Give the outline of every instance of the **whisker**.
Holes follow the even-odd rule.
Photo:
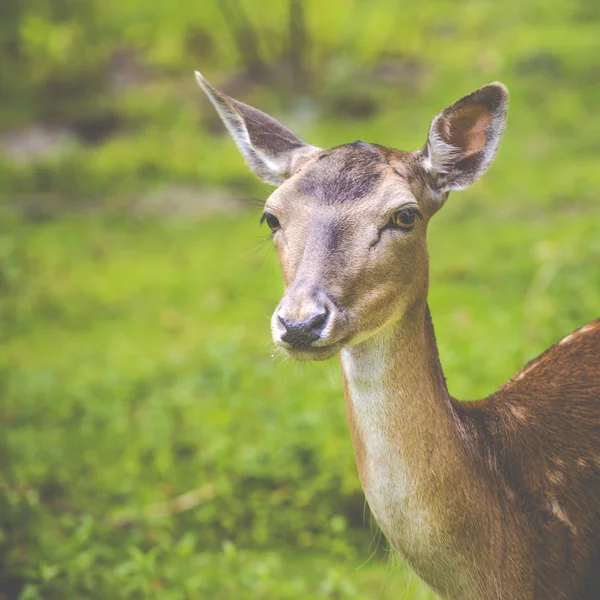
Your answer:
[[[269,248],[268,244],[272,241],[272,235],[269,234],[268,236],[259,238],[252,244],[247,248],[246,253],[249,253],[257,249],[261,249],[266,247]]]

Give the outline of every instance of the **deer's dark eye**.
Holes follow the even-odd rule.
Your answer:
[[[390,224],[392,227],[408,231],[414,227],[415,222],[418,212],[416,209],[407,207],[399,210],[391,216]]]
[[[264,213],[262,217],[260,222],[261,224],[266,221],[267,224],[273,233],[274,233],[281,228],[279,221],[275,216],[269,213]]]

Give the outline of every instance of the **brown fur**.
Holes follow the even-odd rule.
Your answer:
[[[534,598],[591,600],[600,597],[600,319],[572,334],[572,338],[565,343],[559,342],[529,364],[509,382],[489,398],[480,402],[455,404],[475,443],[475,456],[498,491],[498,502],[507,503],[507,509],[523,515],[526,526],[519,534],[528,540],[531,562],[536,573]]]

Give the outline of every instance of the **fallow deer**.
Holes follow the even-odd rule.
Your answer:
[[[375,519],[394,548],[441,597],[474,600],[590,600],[600,598],[600,319],[568,335],[532,362],[487,399],[460,403],[449,395],[439,358],[428,306],[428,258],[425,233],[430,218],[442,207],[451,191],[469,187],[487,170],[497,151],[506,121],[508,94],[502,83],[488,84],[450,105],[433,119],[424,148],[408,153],[360,141],[325,150],[309,145],[268,115],[220,93],[198,73],[197,78],[253,171],[266,182],[279,186],[266,202],[263,219],[271,229],[285,284],[285,292],[271,319],[273,342],[296,360],[324,360],[340,354],[348,419],[361,484]]]

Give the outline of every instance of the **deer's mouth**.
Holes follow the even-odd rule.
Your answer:
[[[301,345],[293,345],[278,343],[277,345],[281,348],[291,357],[300,361],[322,361],[327,360],[337,355],[342,348],[345,347],[352,336],[348,336],[332,343],[324,344],[322,342],[318,345],[311,344]]]
[[[343,346],[343,343],[336,343],[325,346],[319,346],[285,347],[284,349],[287,354],[293,358],[300,361],[322,361],[330,359],[338,353]]]

